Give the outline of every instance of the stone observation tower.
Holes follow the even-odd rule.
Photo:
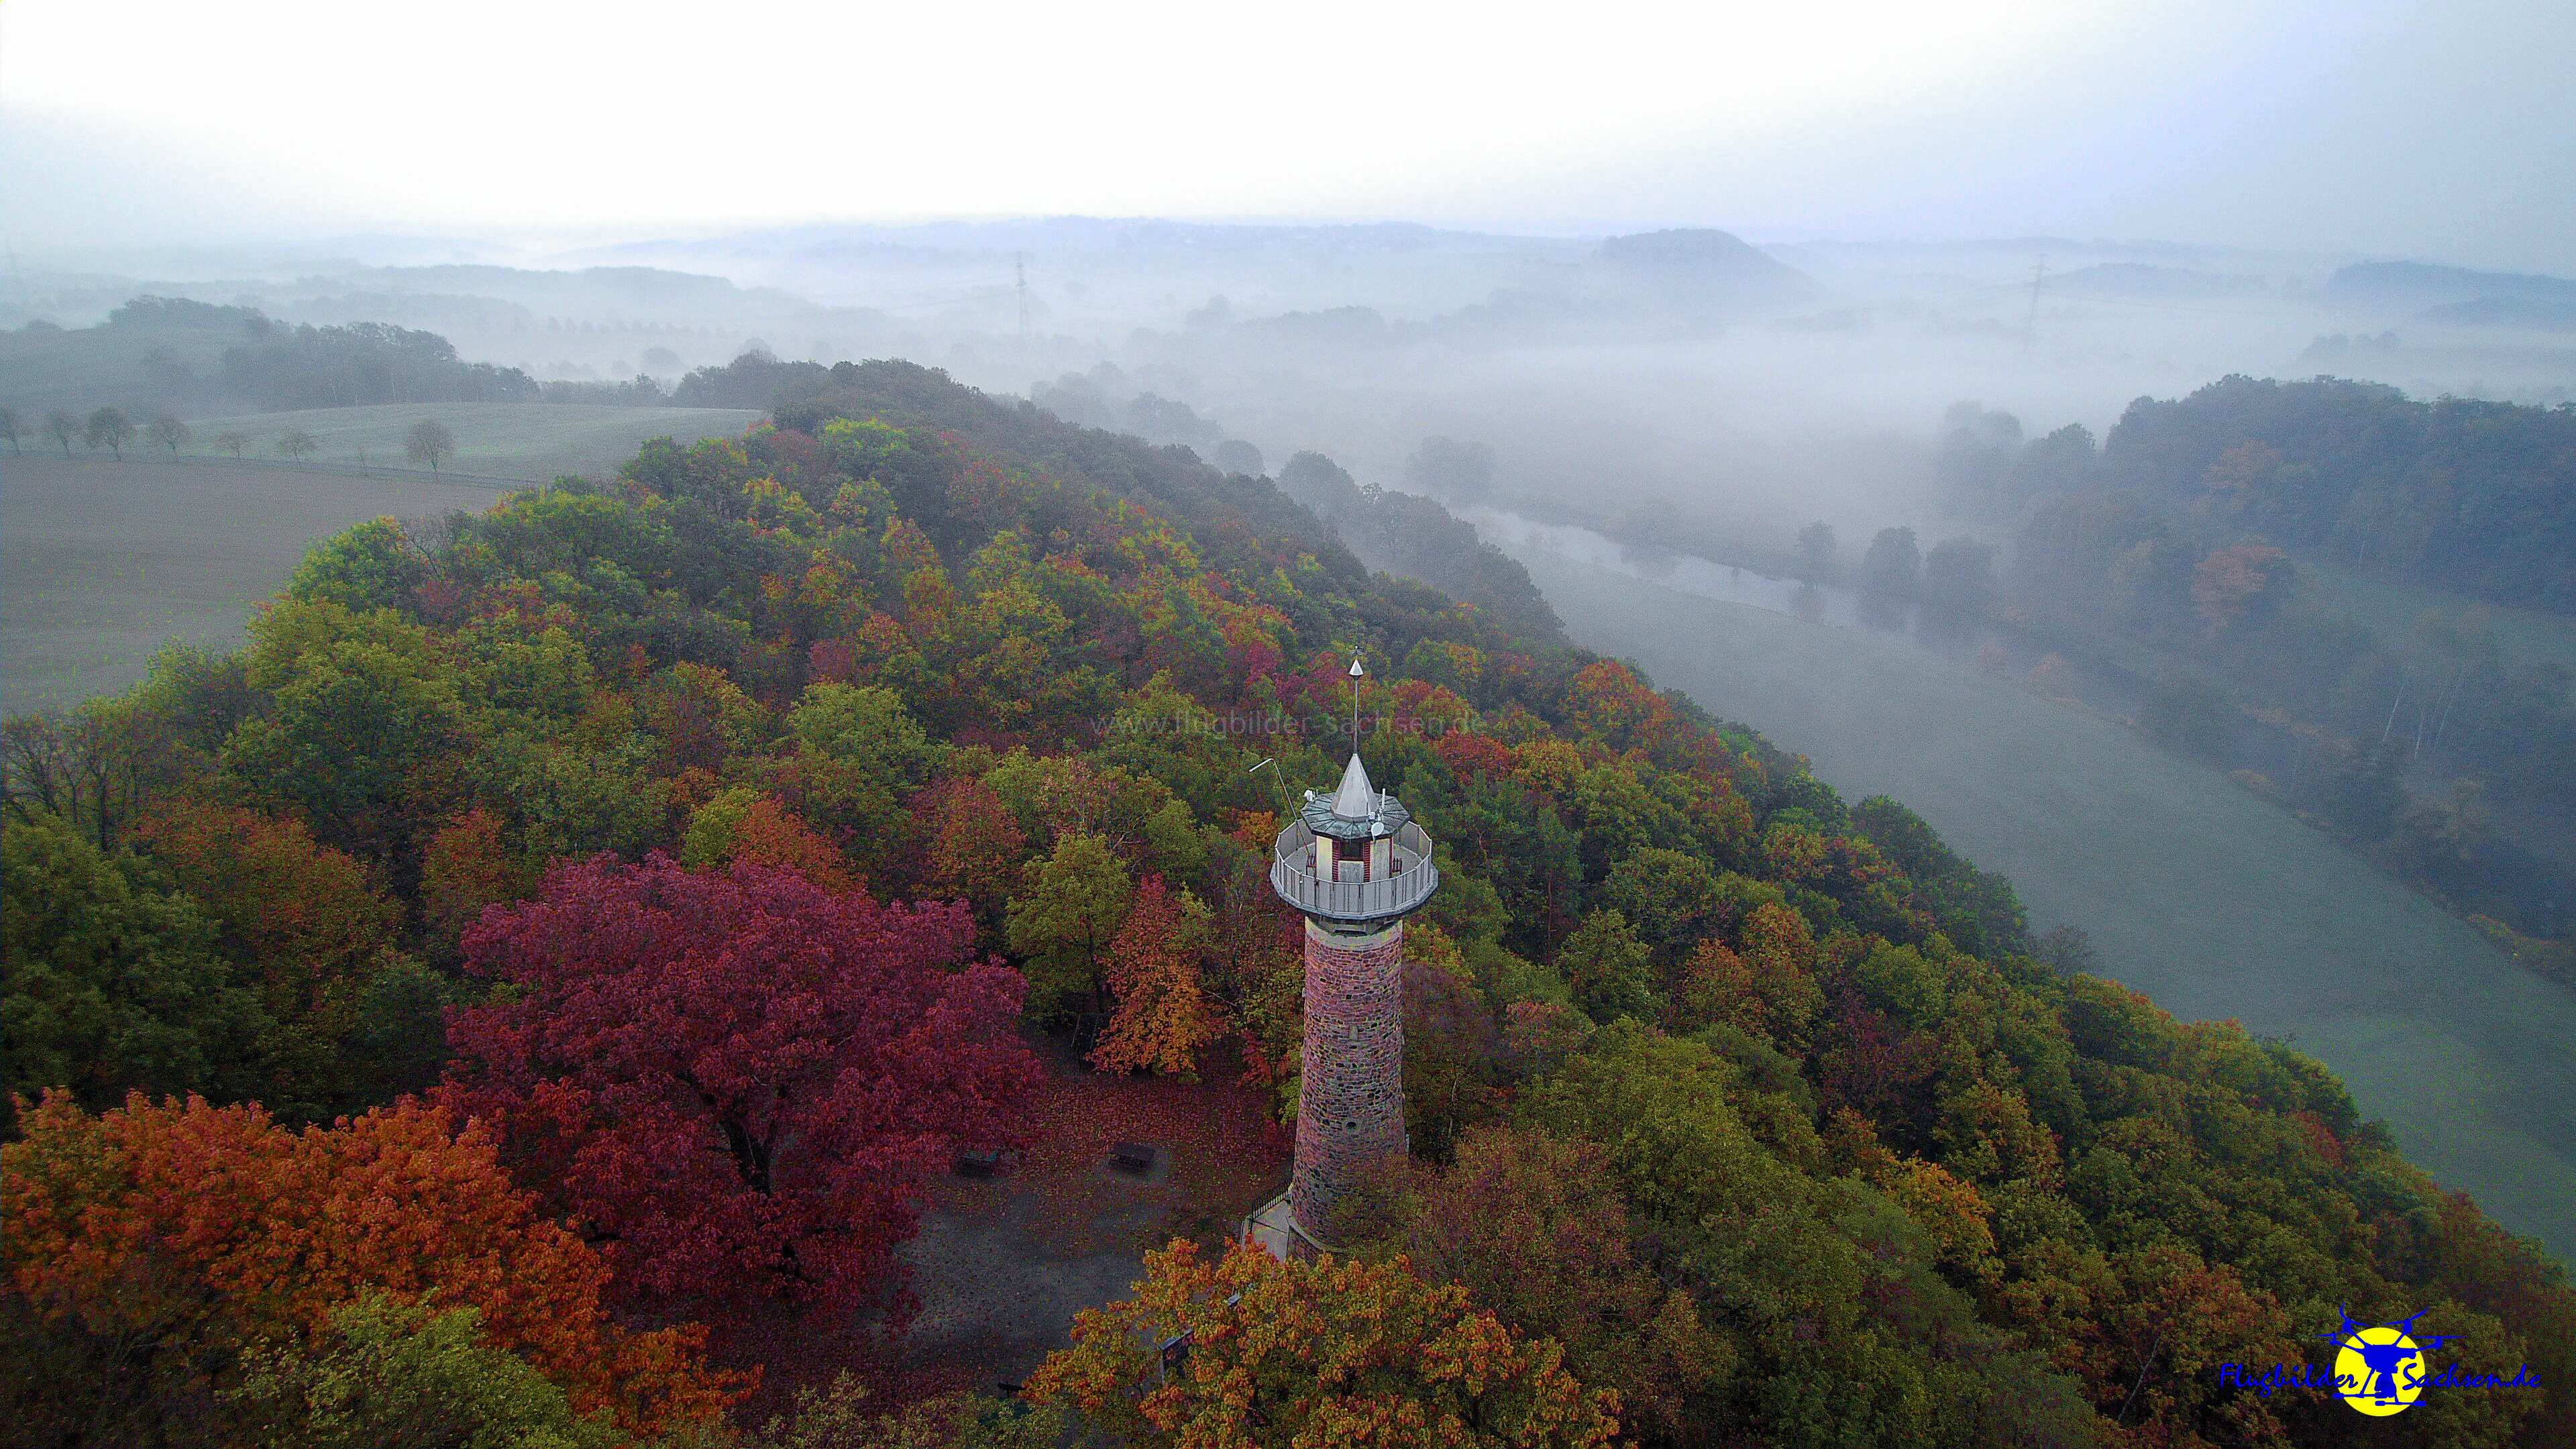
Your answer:
[[[1375,790],[1355,748],[1336,792],[1328,798],[1309,792],[1298,818],[1277,836],[1269,880],[1282,899],[1305,917],[1304,1031],[1301,1086],[1291,1187],[1246,1223],[1254,1238],[1281,1256],[1339,1247],[1337,1209],[1354,1189],[1408,1150],[1401,1071],[1403,1048],[1401,989],[1403,918],[1422,907],[1440,882],[1429,838],[1394,796]]]

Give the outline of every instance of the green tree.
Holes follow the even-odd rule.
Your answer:
[[[279,604],[253,624],[252,684],[274,690],[274,709],[241,725],[223,747],[223,764],[260,794],[304,806],[345,841],[376,834],[394,825],[383,813],[400,803],[415,769],[455,748],[465,722],[453,662],[431,645],[425,631],[383,611],[357,616],[342,605],[327,602]]]
[[[56,442],[61,447],[66,458],[70,457],[70,443],[82,433],[82,421],[74,414],[62,408],[49,411],[43,425],[44,435]]]
[[[1524,1125],[1599,1146],[1632,1212],[1664,1245],[1664,1269],[1702,1303],[1719,1305],[1737,1364],[1723,1404],[1693,1418],[1712,1440],[1801,1445],[2055,1443],[2100,1442],[2079,1385],[1976,1319],[1976,1305],[1933,1271],[1934,1249],[1895,1202],[1852,1179],[1826,1176],[1823,1146],[1801,1104],[1760,1088],[1702,1042],[1663,1037],[1630,1020],[1601,1029],[1563,1069],[1530,1085],[1519,1114]],[[1837,1386],[1828,1395],[1804,1387],[1821,1381]]]
[[[1110,1011],[1106,955],[1125,917],[1134,886],[1129,874],[1101,836],[1068,830],[1049,855],[1030,864],[1022,893],[1011,900],[1006,911],[1006,936],[1010,949],[1030,962],[1030,1001],[1033,1014],[1061,1013],[1077,1002],[1090,1012],[1104,1016]]]
[[[228,430],[217,435],[214,440],[215,445],[228,451],[237,461],[241,459],[246,448],[252,441],[248,434],[239,430]]]
[[[1560,949],[1554,965],[1571,986],[1576,1004],[1595,1021],[1606,1022],[1621,1016],[1654,1017],[1660,1007],[1652,984],[1652,955],[1618,909],[1592,910]]]
[[[1830,524],[1820,520],[1803,527],[1797,536],[1797,551],[1806,577],[1811,579],[1821,578],[1829,572],[1836,550],[1836,536]]]
[[[312,435],[301,429],[291,429],[277,441],[276,450],[280,455],[294,459],[301,468],[304,464],[304,460],[318,450],[318,442]]]
[[[145,428],[144,435],[148,445],[168,449],[173,461],[177,461],[178,449],[190,440],[192,434],[188,424],[175,416],[165,413],[155,416]]]
[[[1916,536],[1910,528],[1890,527],[1881,530],[1875,535],[1865,555],[1861,570],[1863,587],[1873,592],[1902,597],[1912,595],[1920,584],[1921,558]]]
[[[51,816],[80,830],[103,849],[114,849],[146,808],[189,773],[180,732],[158,702],[128,696],[93,700],[64,715],[18,715],[0,726],[0,764],[5,766],[5,807],[9,818],[24,821]]]
[[[469,1306],[437,1312],[372,1291],[330,1312],[329,1328],[309,1343],[284,1340],[256,1341],[242,1353],[239,1383],[220,1392],[252,1440],[284,1449],[588,1449],[626,1442],[606,1415],[578,1418],[566,1393],[516,1354],[482,1343],[481,1312]]]
[[[104,446],[109,447],[120,461],[122,443],[131,440],[137,431],[135,425],[123,411],[112,406],[102,406],[89,414],[83,425],[84,441],[91,450]]]
[[[1649,847],[1625,857],[1613,866],[1607,884],[1608,901],[1626,917],[1634,930],[1669,965],[1685,952],[1691,943],[1714,928],[1728,903],[1717,874],[1702,858],[1684,851]]]
[[[455,454],[456,444],[452,433],[443,422],[433,419],[424,419],[410,428],[405,441],[405,455],[414,463],[429,466],[435,474],[443,462]]]
[[[1622,1428],[1651,1442],[1683,1441],[1694,1417],[1704,1417],[1735,1362],[1733,1343],[1705,1327],[1688,1294],[1669,1285],[1633,1249],[1639,1235],[1605,1153],[1592,1143],[1566,1141],[1537,1130],[1488,1125],[1471,1130],[1457,1144],[1454,1166],[1427,1179],[1404,1240],[1419,1271],[1432,1282],[1455,1282],[1520,1333],[1565,1344],[1567,1367],[1587,1384],[1619,1390]]]
[[[309,602],[329,600],[357,613],[401,607],[410,601],[411,592],[427,574],[421,557],[400,525],[389,517],[362,523],[313,545],[290,578],[286,591],[294,598]]]
[[[39,819],[0,826],[0,954],[5,954],[6,986],[0,986],[0,1040],[7,1090],[34,1099],[47,1087],[67,1087],[92,1111],[115,1106],[130,1088],[153,1094],[200,1092],[219,1097],[235,1095],[248,1083],[243,1071],[263,1021],[252,993],[235,985],[216,948],[215,929],[196,905],[129,852],[107,853],[59,821]]]
[[[920,833],[904,808],[904,801],[927,782],[940,754],[895,691],[879,686],[822,682],[810,685],[786,717],[795,750],[780,766],[781,781],[801,813],[858,843],[873,865],[884,865],[890,855]]]

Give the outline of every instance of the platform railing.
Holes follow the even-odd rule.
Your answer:
[[[1271,883],[1284,901],[1302,914],[1336,921],[1362,923],[1397,919],[1419,908],[1440,883],[1429,836],[1418,824],[1407,822],[1391,839],[1393,871],[1385,878],[1362,881],[1333,881],[1316,876],[1314,866],[1314,830],[1299,821],[1284,829],[1275,841]]]

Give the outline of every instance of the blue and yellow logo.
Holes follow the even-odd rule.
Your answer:
[[[2317,1336],[2337,1346],[2331,1371],[2310,1363],[2261,1366],[2230,1362],[2217,1365],[2218,1383],[2252,1390],[2267,1398],[2285,1389],[2332,1390],[2357,1412],[2374,1417],[2394,1416],[2414,1404],[2428,1388],[2520,1389],[2541,1387],[2526,1362],[2512,1376],[2472,1370],[2455,1361],[2437,1372],[2430,1369],[2424,1351],[2462,1337],[2458,1335],[2415,1335],[2414,1325],[2429,1309],[2386,1324],[2366,1325],[2351,1319],[2345,1308],[2341,1330]]]
[[[2322,1337],[2339,1345],[2334,1366],[2337,1391],[2347,1405],[2364,1414],[2382,1418],[2400,1413],[2418,1401],[2429,1378],[2422,1350],[2452,1340],[2456,1335],[2427,1335],[2420,1345],[2413,1335],[2413,1325],[2428,1309],[2389,1324],[2363,1325],[2351,1319],[2345,1309],[2342,1329]]]

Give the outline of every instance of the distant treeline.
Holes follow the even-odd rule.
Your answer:
[[[141,296],[113,311],[105,325],[111,328],[230,332],[242,339],[221,352],[222,383],[235,395],[270,410],[399,403],[531,401],[540,397],[539,385],[521,370],[461,361],[450,341],[434,333],[369,322],[327,327],[287,326],[251,308],[218,306],[185,299]],[[174,370],[174,363],[146,353],[145,372]],[[160,380],[184,386],[183,376]]]
[[[2130,491],[2155,499],[2197,535],[2258,534],[2277,547],[2318,549],[2360,569],[2517,606],[2576,613],[2576,406],[2545,408],[2472,399],[2413,400],[2385,385],[2325,378],[2291,383],[2232,376],[2176,401],[2137,400],[2097,450],[2087,429],[2068,427],[2021,448],[2017,425],[2006,438],[1970,425],[1955,427],[1944,457],[1952,482],[1988,514],[2012,514],[2050,493]]]
[[[809,395],[830,387],[834,369],[812,362],[782,362],[769,353],[748,350],[725,365],[698,368],[682,378],[671,398],[678,406],[741,409],[766,409],[777,398],[794,392]]]

